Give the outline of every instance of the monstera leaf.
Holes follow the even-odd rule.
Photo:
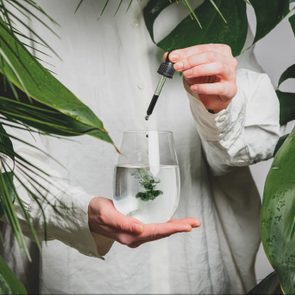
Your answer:
[[[254,42],[258,41],[270,32],[289,12],[289,0],[249,0],[254,9],[256,16],[257,24],[255,37]]]
[[[181,22],[162,40],[157,43],[159,47],[165,50],[169,50],[186,47],[198,44],[209,43],[225,43],[231,46],[234,53],[236,55],[242,50],[247,34],[247,27],[246,5],[244,1],[228,0],[227,1],[217,0],[215,2],[222,14],[226,20],[226,22],[224,21],[218,12],[210,2],[206,1],[198,8],[194,11],[203,27],[201,29],[189,15]],[[154,37],[153,32],[153,27],[155,20],[166,7],[172,4],[170,0],[161,0],[159,1],[149,1],[144,10],[144,17],[146,26],[153,40]]]
[[[289,21],[293,32],[295,35],[295,15],[293,14],[290,18],[289,16]]]
[[[240,54],[246,41],[248,26],[246,10],[246,2],[254,8],[257,21],[257,27],[254,42],[258,41],[272,30],[289,12],[289,0],[253,0],[249,1],[241,0],[218,0],[214,1],[216,7],[212,6],[212,1],[207,0],[199,7],[194,10],[195,15],[197,16],[202,28],[196,24],[196,21],[189,15],[172,29],[166,37],[158,42],[154,38],[154,22],[164,9],[178,1],[164,0],[150,0],[145,8],[143,12],[146,26],[153,41],[161,48],[167,51],[168,50],[206,43],[224,43],[230,45],[235,56]]]
[[[266,255],[277,273],[283,290],[285,294],[295,294],[295,175],[294,171],[295,163],[295,130],[293,130],[276,155],[270,171],[269,171],[265,185],[261,218],[261,236]]]
[[[281,125],[284,125],[291,121],[295,119],[295,93],[287,92],[282,91],[279,89],[282,83],[289,79],[294,79],[295,77],[295,65],[293,65],[286,69],[285,71],[281,76],[279,80],[278,87],[277,92],[276,90],[280,103],[280,121]]]

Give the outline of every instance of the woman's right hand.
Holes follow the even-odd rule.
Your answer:
[[[132,217],[126,216],[117,211],[111,200],[101,197],[94,197],[90,202],[88,208],[88,219],[89,227],[92,233],[102,235],[107,238],[118,242],[129,247],[134,248],[139,246],[144,243],[164,238],[176,233],[185,232],[190,232],[192,229],[200,226],[200,221],[195,218],[188,218],[171,220],[165,223],[157,224],[144,224],[138,220]]]

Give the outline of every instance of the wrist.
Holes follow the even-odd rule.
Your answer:
[[[96,224],[96,220],[97,210],[95,209],[96,199],[97,201],[98,197],[92,197],[89,202],[88,204],[87,213],[88,221],[88,225],[89,229],[92,234],[95,232]]]
[[[220,97],[214,99],[219,101],[211,101],[211,100],[210,96],[209,98],[205,96],[200,95],[195,99],[199,99],[209,113],[213,114],[217,114],[223,110],[226,110],[230,104],[232,100],[232,98],[228,98],[219,96]]]
[[[88,204],[88,208],[87,212],[88,218],[88,224],[89,230],[95,243],[97,253],[99,254],[100,258],[102,258],[108,253],[112,246],[114,242],[115,241],[111,238],[99,233],[99,225],[97,219],[100,213],[99,203],[101,199],[102,198],[97,196],[91,198]]]

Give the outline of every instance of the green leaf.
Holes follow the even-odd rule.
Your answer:
[[[280,137],[277,143],[275,148],[274,153],[273,155],[275,156],[285,141],[289,135],[290,134],[286,134],[286,135]]]
[[[8,135],[0,123],[0,152],[4,153],[0,156],[0,164],[1,168],[0,179],[0,201],[1,213],[9,223],[19,245],[24,252],[30,261],[30,255],[26,244],[24,238],[20,224],[16,214],[15,208],[13,202],[17,199],[19,203],[23,210],[26,219],[31,229],[34,236],[36,237],[35,232],[30,221],[30,219],[22,203],[19,202],[20,199],[17,193],[15,186],[13,182],[13,177],[16,176],[11,163],[7,164],[7,159],[2,155],[4,154],[8,156],[13,159],[15,165],[15,158],[19,156],[14,152],[12,144]],[[39,241],[36,239],[37,245]]]
[[[153,26],[156,19],[164,9],[171,5],[171,4],[175,2],[174,0],[173,1],[165,0],[150,0],[147,4],[143,11],[143,14],[146,27],[150,35],[153,42],[156,43],[154,36]]]
[[[3,165],[5,165],[6,160],[4,155],[8,156],[12,161],[14,158],[14,151],[12,143],[10,139],[2,125],[0,123],[0,170],[1,176],[7,185],[7,190],[10,196],[12,202],[14,202],[15,198],[15,196],[14,192],[15,188],[11,186],[12,181],[13,177],[13,172],[3,173]],[[0,216],[2,217],[4,213],[1,200],[5,194],[4,188],[0,185]]]
[[[14,274],[7,265],[3,258],[0,255],[0,294],[6,295],[11,294],[27,294],[25,287],[23,285]]]
[[[280,102],[280,124],[283,125],[284,125],[291,121],[295,119],[295,93],[285,92],[283,92],[279,90],[276,91],[276,92]]]
[[[280,121],[281,125],[284,125],[291,121],[295,119],[295,93],[285,92],[281,91],[279,88],[276,92],[280,102]],[[293,78],[295,78],[295,65],[292,65],[284,71],[279,80],[278,84],[278,88],[288,79]]]
[[[13,146],[11,141],[5,130],[1,124],[0,125],[0,152],[8,156],[12,159],[14,159],[14,155]],[[0,155],[1,158],[1,154]]]
[[[38,103],[30,104],[23,93],[17,90],[17,93],[19,100],[11,99],[12,94],[11,91],[4,90],[1,86],[1,81],[0,84],[0,113],[11,120],[16,120],[49,134],[55,134],[63,136],[75,136],[83,134],[92,134],[92,131],[95,135],[99,134],[103,138],[106,134],[94,128],[90,128],[86,125],[81,123],[62,113]],[[1,96],[3,91],[3,93],[6,97]]]
[[[10,199],[12,204],[15,200],[16,195],[15,194],[15,187],[12,186],[14,185],[10,185],[13,183],[13,173],[11,172],[7,172],[9,173],[1,173],[1,177],[5,183],[9,196]],[[0,188],[0,218],[1,216],[1,219],[4,214],[4,210],[2,204],[2,200],[5,196],[5,192],[2,186]]]
[[[76,8],[74,13],[76,13],[80,7],[81,5],[84,1],[85,0],[80,0]]]
[[[247,295],[263,295],[261,294],[268,295],[281,295],[283,294],[280,288],[278,277],[276,273],[274,272],[273,272],[270,274],[255,286],[252,290],[247,293]]]
[[[255,43],[269,33],[289,12],[289,0],[249,0],[254,9],[256,17],[257,23],[256,32],[254,42]]]
[[[293,78],[295,78],[295,64],[291,66],[284,71],[280,78],[278,83],[278,87],[285,81],[288,79]]]
[[[38,62],[15,37],[7,27],[3,20],[0,17],[0,72],[12,83],[24,92],[25,92],[32,102],[36,102],[53,109],[68,117],[72,120],[76,121],[78,125],[83,125],[85,130],[91,130],[90,135],[108,142],[113,143],[99,118],[69,90],[61,83]],[[72,130],[76,132],[78,130]]]
[[[278,275],[284,294],[295,294],[295,175],[294,171],[295,163],[295,128],[276,155],[266,180],[263,198],[263,203],[261,217],[261,237],[266,254],[270,262]]]
[[[289,16],[289,21],[294,34],[295,36],[295,14],[293,14],[290,18]]]
[[[230,45],[234,55],[238,55],[242,49],[246,38],[248,27],[246,12],[246,5],[244,1],[240,0],[229,0],[225,1],[219,0],[214,2],[222,14],[227,21],[227,23],[225,23],[210,1],[205,1],[201,6],[194,10],[200,21],[202,23],[203,29],[199,28],[189,15],[181,22],[162,40],[156,45],[165,50],[170,50],[178,48],[182,48],[198,44],[213,43],[224,43]],[[144,17],[147,28],[153,40],[153,29],[154,21],[162,11],[164,9],[170,4],[169,0],[162,0],[160,1],[150,1],[144,10]]]

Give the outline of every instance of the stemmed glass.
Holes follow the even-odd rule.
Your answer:
[[[172,132],[164,131],[128,131],[123,133],[123,137],[120,149],[120,153],[117,165],[115,169],[114,186],[114,194],[113,201],[117,210],[126,215],[134,217],[145,223],[159,223],[168,221],[173,215],[179,203],[180,187],[180,180],[179,169]]]

